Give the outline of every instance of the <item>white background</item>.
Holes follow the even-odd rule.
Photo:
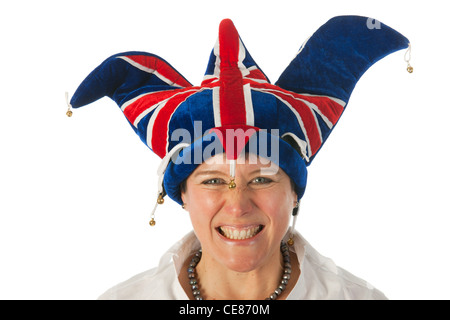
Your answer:
[[[450,206],[448,199],[450,177],[448,143],[449,99],[449,21],[443,1],[222,1],[83,1],[2,1],[0,9],[0,299],[95,299],[109,287],[157,264],[159,257],[191,228],[188,214],[169,199],[157,211],[157,226],[151,229],[147,223],[155,201],[157,157],[134,134],[116,104],[107,98],[75,111],[72,118],[66,118],[65,90],[72,94],[86,75],[111,54],[133,50],[147,51],[163,57],[196,86],[201,82],[221,19],[231,17],[250,53],[272,82],[276,81],[306,38],[333,16],[351,14],[374,17],[401,32],[411,41],[413,74],[407,73],[402,51],[390,55],[369,69],[357,84],[343,117],[310,168],[308,186],[303,201],[297,228],[318,251],[349,271],[373,284],[392,299],[449,299],[450,269],[449,243]]]

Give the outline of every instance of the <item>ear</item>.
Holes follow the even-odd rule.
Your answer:
[[[183,204],[187,203],[186,198],[186,194],[187,182],[185,179],[184,181],[180,183],[180,188],[179,186],[181,198]]]
[[[298,213],[300,202],[300,200],[296,200],[293,207],[292,214],[294,216],[296,216]],[[296,199],[298,199],[297,197]]]

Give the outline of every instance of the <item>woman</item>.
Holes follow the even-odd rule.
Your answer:
[[[194,230],[171,248],[162,258],[158,267],[138,275],[107,291],[100,299],[386,299],[382,293],[320,255],[295,230],[295,220],[306,185],[307,167],[311,163],[344,111],[356,82],[371,65],[391,52],[408,47],[408,40],[394,30],[380,23],[378,28],[370,28],[370,18],[352,16],[332,18],[307,40],[276,84],[272,85],[251,57],[230,20],[223,20],[219,29],[219,38],[212,52],[202,86],[193,86],[170,65],[155,55],[139,52],[129,52],[115,55],[106,60],[85,79],[72,98],[69,107],[80,107],[107,95],[116,101],[134,130],[146,145],[162,159],[159,174],[157,203],[151,217],[150,225],[155,225],[155,211],[158,204],[162,204],[166,194],[189,212]]]
[[[260,161],[254,164],[247,162],[236,165],[235,188],[229,188],[230,179],[228,166],[222,155],[216,155],[211,163],[203,163],[190,175],[182,192],[182,197],[185,207],[189,211],[196,236],[201,244],[202,250],[201,259],[196,266],[196,278],[200,279],[202,297],[218,299],[263,299],[269,297],[281,285],[280,298],[287,297],[299,275],[298,263],[294,251],[288,256],[293,265],[286,268],[280,246],[288,228],[291,214],[294,208],[298,206],[297,196],[289,177],[281,170],[277,170],[262,172],[262,168],[269,168]],[[188,275],[182,272],[178,278],[189,298],[194,298],[195,291],[191,291]],[[290,279],[287,285],[281,283],[285,268]],[[183,269],[189,266],[191,259],[186,259]]]

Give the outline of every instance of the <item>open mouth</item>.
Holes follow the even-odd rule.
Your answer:
[[[249,239],[254,237],[263,230],[264,226],[262,225],[258,225],[256,226],[241,227],[221,226],[217,228],[217,229],[219,233],[223,236],[228,239],[235,240],[242,240]]]

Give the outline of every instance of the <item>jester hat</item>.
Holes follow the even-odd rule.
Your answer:
[[[353,89],[364,72],[377,61],[389,54],[408,47],[409,41],[398,32],[379,22],[374,26],[369,18],[357,16],[339,16],[331,19],[318,29],[303,45],[275,84],[271,84],[269,80],[249,54],[231,20],[227,19],[222,21],[219,28],[219,37],[212,51],[203,81],[200,86],[194,86],[168,63],[156,55],[143,52],[127,52],[114,55],[104,61],[82,82],[70,101],[70,107],[78,108],[107,96],[115,101],[136,133],[147,146],[162,159],[160,168],[158,193],[160,198],[166,194],[181,205],[180,185],[205,158],[204,153],[212,143],[223,147],[222,151],[231,162],[235,161],[240,153],[256,145],[255,153],[269,158],[287,173],[294,182],[299,200],[305,191],[307,172],[306,167],[310,165],[337,123],[346,107]],[[270,157],[276,144],[279,157]],[[218,153],[215,148],[211,148],[210,156]],[[228,131],[240,134],[229,137]],[[244,143],[239,143],[239,137],[244,138]],[[265,142],[252,144],[253,141]]]

